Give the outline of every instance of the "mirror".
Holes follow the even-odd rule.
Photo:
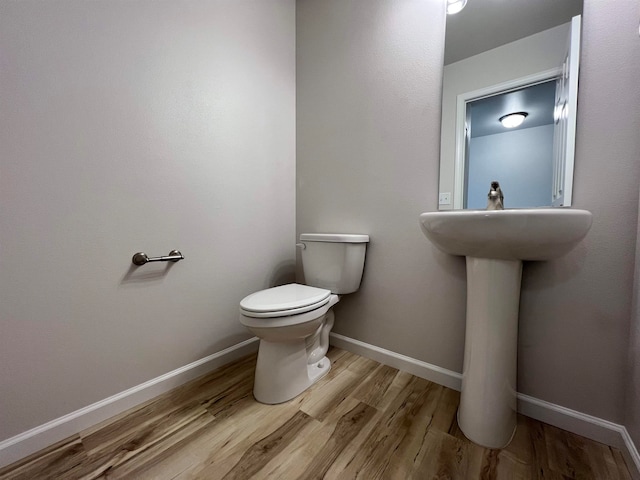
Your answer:
[[[506,2],[493,0],[469,0],[464,9],[455,15],[447,15],[442,103],[439,199],[439,209],[485,208],[490,181],[499,180],[505,198],[505,208],[571,205],[577,101],[577,88],[582,0],[510,0]],[[498,121],[503,115],[524,111],[527,115],[520,126],[507,129]]]

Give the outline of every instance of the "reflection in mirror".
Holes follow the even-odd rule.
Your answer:
[[[549,205],[552,194],[552,169],[554,126],[553,114],[555,101],[556,81],[552,80],[505,93],[467,102],[469,137],[465,147],[466,156],[464,208],[481,209],[486,207],[488,186],[498,175],[500,184],[509,186],[506,192],[509,206],[513,208]],[[518,126],[506,127],[499,121],[505,112],[524,113],[519,118],[522,123]],[[513,161],[513,151],[518,151],[517,161]]]
[[[439,209],[485,208],[491,180],[499,181],[505,196],[505,208],[571,205],[575,135],[575,116],[577,105],[577,84],[582,0],[511,0],[504,2],[489,0],[470,0],[461,12],[447,17],[443,87]],[[517,112],[527,113],[521,126],[506,129],[500,122],[500,117]]]

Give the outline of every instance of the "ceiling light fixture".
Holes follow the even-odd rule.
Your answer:
[[[447,0],[447,14],[455,14],[459,12],[464,8],[467,3],[467,0]]]
[[[499,118],[499,120],[505,128],[514,128],[520,126],[524,121],[528,114],[527,112],[515,112],[503,116]]]

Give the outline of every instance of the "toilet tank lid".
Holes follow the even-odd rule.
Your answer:
[[[304,233],[300,235],[300,241],[332,242],[339,243],[369,243],[369,236],[362,234],[333,234],[311,233]]]

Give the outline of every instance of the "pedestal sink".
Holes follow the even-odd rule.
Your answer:
[[[516,390],[518,318],[522,260],[548,260],[560,257],[575,247],[586,235],[591,225],[592,215],[589,211],[566,208],[536,208],[486,211],[482,210],[468,210],[429,212],[420,215],[420,225],[426,237],[445,253],[466,257],[467,273],[467,307],[465,345],[461,397],[458,418],[460,428],[469,439],[480,445],[491,448],[502,448],[510,442],[516,427]]]

